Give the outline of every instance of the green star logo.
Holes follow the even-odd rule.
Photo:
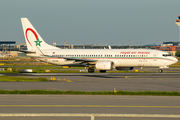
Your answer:
[[[37,41],[34,41],[36,44],[37,47],[38,45],[41,46],[40,43],[43,41],[39,41],[39,37]]]

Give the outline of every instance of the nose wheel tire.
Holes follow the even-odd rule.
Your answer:
[[[94,68],[88,68],[88,72],[90,73],[94,73]]]
[[[159,73],[162,73],[164,71],[161,69],[159,69]]]

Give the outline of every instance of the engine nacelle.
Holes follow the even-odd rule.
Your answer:
[[[117,70],[133,70],[135,68],[133,67],[116,67]]]
[[[112,70],[114,65],[114,63],[110,61],[100,61],[98,62],[97,62],[95,67],[96,67],[97,70]]]

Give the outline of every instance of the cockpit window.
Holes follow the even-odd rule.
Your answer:
[[[164,57],[171,56],[171,54],[163,54]]]

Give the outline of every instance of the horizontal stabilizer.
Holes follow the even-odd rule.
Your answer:
[[[36,51],[23,50],[19,50],[19,52],[30,53],[36,53]]]

